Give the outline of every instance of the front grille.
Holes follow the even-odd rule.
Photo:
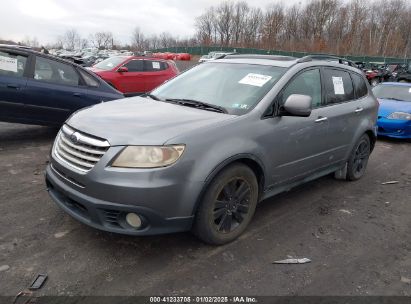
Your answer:
[[[63,125],[56,139],[53,149],[54,155],[68,165],[82,172],[87,172],[92,169],[97,162],[98,162],[108,149],[110,145],[106,140],[98,139],[74,130],[66,125]]]

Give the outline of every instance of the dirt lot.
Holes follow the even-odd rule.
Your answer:
[[[30,284],[37,273],[48,273],[49,279],[38,295],[273,295],[411,295],[411,143],[380,139],[370,160],[366,176],[358,182],[345,182],[326,177],[261,203],[249,228],[239,240],[222,247],[204,245],[188,233],[138,238],[121,236],[98,231],[79,223],[57,208],[46,192],[43,175],[49,152],[56,130],[51,128],[0,123],[0,229],[0,295],[15,295]],[[311,263],[300,265],[273,265],[272,261],[288,257],[310,257]],[[382,182],[396,180],[397,184],[381,185]]]

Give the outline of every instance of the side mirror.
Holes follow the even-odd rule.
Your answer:
[[[128,72],[128,68],[124,66],[122,66],[118,68],[117,72],[121,73],[126,72]]]
[[[307,95],[293,94],[288,97],[283,106],[281,115],[284,116],[295,116],[306,117],[310,116],[312,109],[312,97],[311,97]]]

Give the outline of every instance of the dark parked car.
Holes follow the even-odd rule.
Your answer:
[[[94,74],[77,65],[62,59],[34,51],[30,49],[13,46],[0,46],[0,121],[46,125],[61,125],[71,114],[79,109],[102,102],[125,97],[122,93],[116,90]]]
[[[411,62],[409,62],[405,69],[398,73],[397,77],[397,81],[400,82],[411,83]]]
[[[337,177],[353,181],[362,177],[375,142],[378,105],[362,72],[356,68],[335,62],[314,60],[310,57],[299,59],[277,56],[232,55],[196,66],[153,91],[145,97],[137,97],[99,105],[78,112],[69,119],[58,134],[52,150],[51,162],[46,171],[46,181],[50,196],[62,209],[81,222],[102,230],[131,235],[145,235],[191,230],[204,241],[215,244],[227,243],[239,236],[250,222],[258,202],[310,180],[335,172]]]

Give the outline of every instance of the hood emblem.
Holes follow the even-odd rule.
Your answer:
[[[73,133],[69,138],[71,142],[75,144],[79,143],[79,135],[77,133]]]

